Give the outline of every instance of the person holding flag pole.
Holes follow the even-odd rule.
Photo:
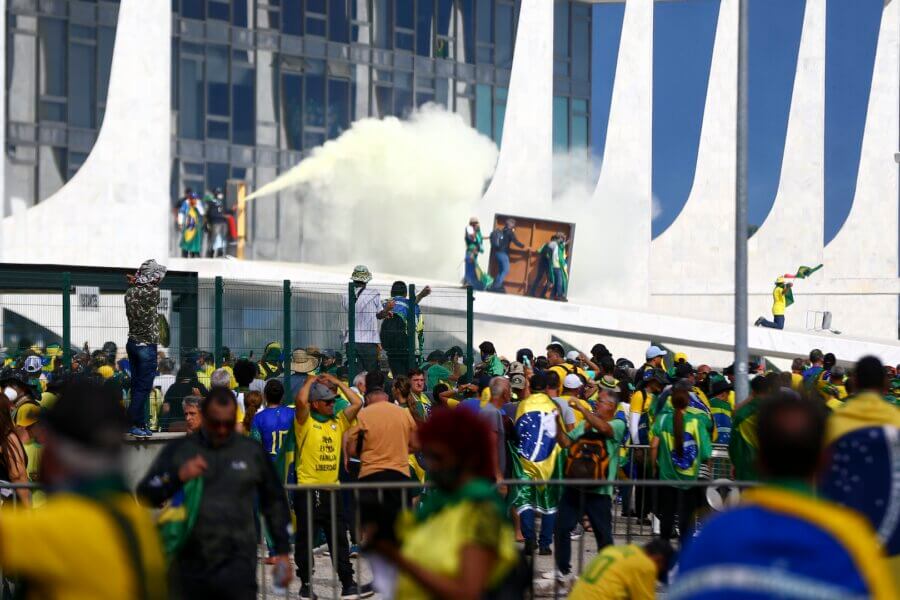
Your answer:
[[[792,305],[794,301],[792,289],[793,283],[785,280],[790,279],[805,279],[823,267],[822,263],[814,267],[800,266],[795,274],[786,274],[777,278],[775,282],[775,286],[773,290],[773,301],[772,310],[773,320],[770,321],[761,316],[755,321],[754,325],[774,329],[784,329],[786,308]]]

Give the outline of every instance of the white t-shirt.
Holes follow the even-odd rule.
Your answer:
[[[548,245],[551,251],[551,264],[552,268],[561,268],[560,258],[558,248],[558,243],[555,241],[551,241]]]
[[[357,296],[355,307],[355,343],[381,344],[377,314],[382,308],[380,293],[373,289],[366,287]],[[346,294],[342,294],[342,307],[346,313],[349,307],[349,298]],[[345,331],[344,342],[349,343],[349,333]]]

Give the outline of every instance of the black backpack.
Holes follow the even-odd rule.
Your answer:
[[[608,472],[610,457],[606,447],[606,440],[594,431],[583,435],[570,447],[565,465],[565,478],[570,479],[593,479],[600,480],[605,479]]]

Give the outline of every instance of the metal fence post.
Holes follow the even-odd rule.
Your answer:
[[[71,369],[71,273],[65,271],[62,275],[62,334],[63,356],[63,364],[67,369]]]
[[[472,286],[466,286],[467,300],[466,325],[466,366],[467,370],[466,373],[467,381],[474,381],[473,371],[474,367],[474,358],[473,354],[474,338],[474,290]]]
[[[417,322],[415,314],[416,304],[416,289],[414,284],[410,284],[408,289],[410,306],[407,316],[407,336],[408,368],[412,369],[416,367],[415,353],[416,339],[416,328]]]
[[[291,332],[292,327],[291,320],[291,302],[292,296],[291,281],[287,279],[283,281],[283,344],[282,348],[283,364],[284,384],[285,390],[290,390],[291,364],[291,345],[292,347]]]
[[[347,347],[348,367],[349,381],[353,381],[357,373],[357,364],[355,340],[355,316],[356,294],[354,282],[348,282],[348,312],[347,316],[348,328],[348,340]]]
[[[214,341],[215,363],[217,368],[221,367],[223,363],[223,314],[224,308],[223,304],[224,296],[224,279],[220,276],[215,276],[215,282],[214,305]]]

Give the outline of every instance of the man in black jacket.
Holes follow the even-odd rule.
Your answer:
[[[515,244],[519,248],[525,248],[525,245],[516,238],[515,231],[515,220],[510,218],[506,220],[503,228],[497,227],[491,234],[490,239],[494,257],[496,258],[498,266],[498,272],[491,290],[494,291],[503,291],[503,283],[510,269],[509,249],[511,244]]]
[[[195,524],[171,566],[170,579],[174,593],[183,598],[207,597],[245,599],[256,599],[257,533],[254,514],[254,502],[257,498],[276,552],[276,572],[279,584],[287,586],[292,576],[289,559],[289,514],[285,493],[272,464],[261,445],[252,439],[235,434],[237,404],[234,395],[229,389],[214,388],[204,399],[201,406],[203,421],[200,431],[172,442],[163,449],[137,488],[138,495],[157,507],[172,497],[188,480],[203,477],[202,498]]]

